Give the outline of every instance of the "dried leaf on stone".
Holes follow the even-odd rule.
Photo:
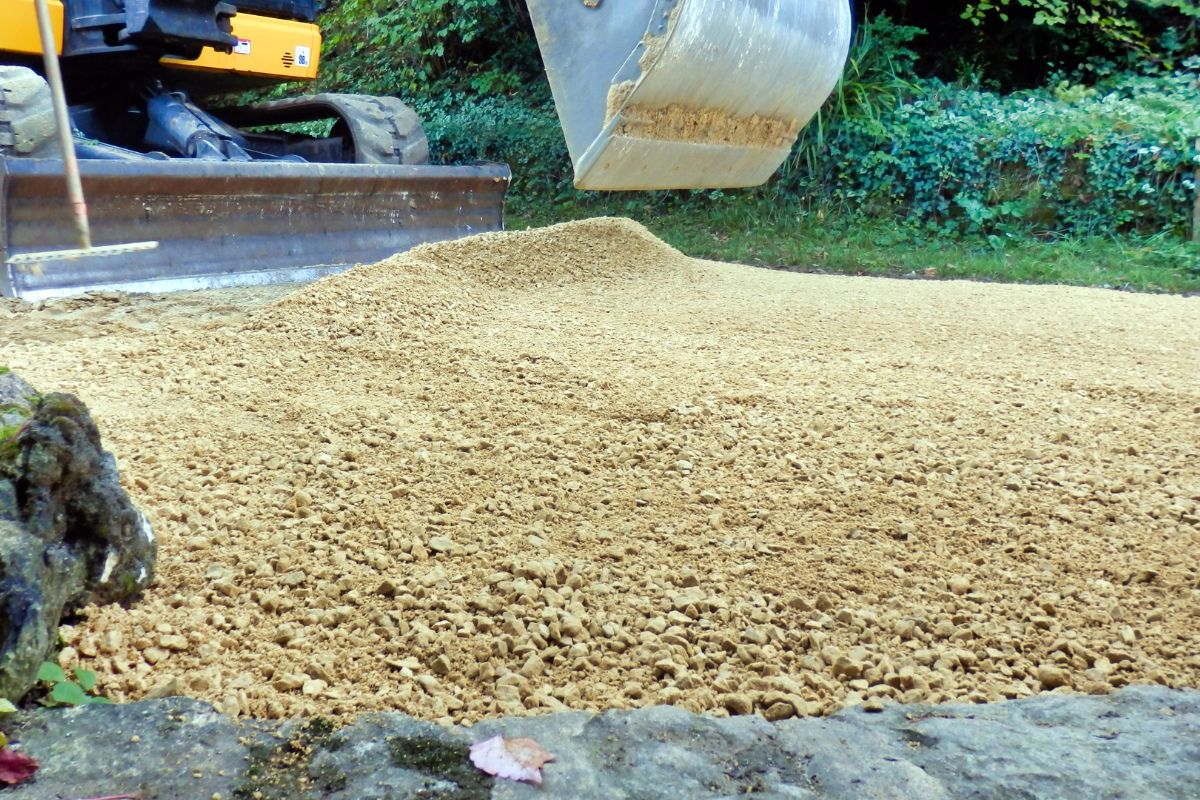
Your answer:
[[[530,738],[506,739],[500,735],[473,744],[470,749],[470,759],[477,768],[490,775],[511,780],[528,782],[539,786],[542,782],[541,767],[546,763],[554,760],[555,756],[541,747],[536,741]]]
[[[32,776],[39,766],[35,760],[24,754],[4,747],[0,752],[0,782],[8,784],[19,784]]]

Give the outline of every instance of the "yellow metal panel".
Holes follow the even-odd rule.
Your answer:
[[[34,0],[0,0],[0,19],[3,23],[0,27],[0,51],[28,54],[41,54],[42,50],[39,37]],[[63,36],[63,26],[64,12],[61,0],[47,0],[53,28],[57,52],[61,53]]]
[[[233,72],[257,77],[276,78],[283,80],[308,80],[316,77],[320,53],[321,37],[319,29],[315,24],[238,13],[232,20],[232,33],[239,38],[239,44],[232,53],[225,53],[206,47],[196,60],[165,58],[161,62],[174,68],[212,72]]]

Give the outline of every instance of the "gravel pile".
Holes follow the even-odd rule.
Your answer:
[[[17,333],[1,359],[44,388],[77,392],[92,409],[131,489],[160,534],[160,583],[134,609],[98,608],[65,630],[65,661],[96,670],[108,696],[121,700],[177,693],[213,701],[224,712],[268,718],[392,709],[430,720],[468,722],[504,715],[670,704],[721,715],[759,713],[773,720],[897,702],[989,701],[1060,689],[1102,694],[1129,683],[1200,686],[1200,314],[1197,300],[1087,290],[806,276],[689,260],[628,220],[594,220],[429,246],[310,285],[269,306],[222,299],[113,297],[0,312],[0,323]]]

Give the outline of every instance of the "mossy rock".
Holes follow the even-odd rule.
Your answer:
[[[120,486],[114,457],[102,449],[99,432],[82,401],[72,395],[56,393],[41,395],[12,371],[0,372],[0,696],[17,699],[32,687],[39,662],[52,657],[61,615],[87,603],[122,602],[132,599],[151,583],[157,546],[148,522]]]

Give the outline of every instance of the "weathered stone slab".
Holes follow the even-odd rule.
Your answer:
[[[769,723],[757,717],[714,719],[668,707],[594,714],[575,713],[489,721],[471,728],[444,728],[397,714],[367,715],[339,731],[320,721],[277,723],[230,721],[201,702],[178,698],[116,706],[24,712],[0,726],[43,766],[35,780],[4,792],[16,800],[142,792],[144,798],[246,798],[302,800],[410,800],[440,798],[451,800],[733,798],[940,800],[1143,798],[1147,800],[1193,800],[1200,795],[1200,692],[1180,692],[1157,687],[1133,687],[1103,698],[1054,694],[992,705],[894,706],[875,714],[850,709],[828,718]],[[473,769],[467,758],[468,744],[497,734],[533,737],[558,756],[545,770],[542,788],[490,778]]]

